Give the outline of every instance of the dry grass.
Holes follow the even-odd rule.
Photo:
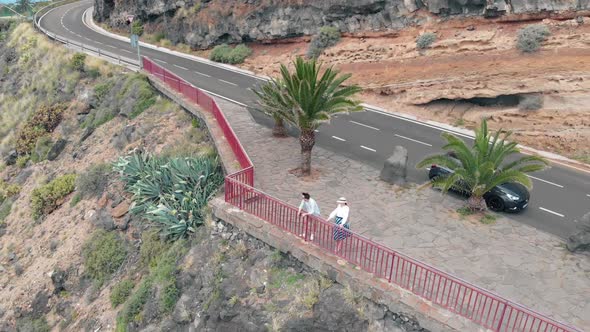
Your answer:
[[[4,153],[14,145],[16,127],[34,111],[44,104],[50,105],[60,101],[68,101],[72,98],[82,79],[81,74],[65,64],[69,63],[72,53],[56,44],[52,43],[43,35],[37,33],[29,23],[21,23],[10,34],[4,47],[14,49],[18,55],[18,61],[8,65],[5,77],[9,78],[16,77],[20,84],[16,84],[14,80],[9,79],[0,84],[0,138],[0,153]],[[113,75],[114,67],[101,60],[89,56],[86,61],[87,67],[98,69],[102,75]],[[19,87],[14,91],[15,86]]]

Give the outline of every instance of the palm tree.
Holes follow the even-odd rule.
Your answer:
[[[342,84],[350,78],[351,74],[342,74],[331,66],[322,72],[322,65],[314,59],[307,61],[298,56],[294,62],[294,73],[289,72],[285,65],[280,65],[281,78],[273,80],[263,85],[259,90],[255,92],[259,99],[259,103],[267,114],[272,114],[275,119],[279,118],[293,125],[299,129],[299,139],[301,147],[301,175],[309,175],[311,170],[311,154],[315,141],[315,130],[323,123],[329,121],[332,115],[339,113],[358,111],[363,110],[358,101],[351,98],[362,89],[356,85],[346,86]]]
[[[271,79],[270,81],[262,85],[259,90],[253,90],[258,98],[258,102],[263,113],[273,117],[274,121],[273,136],[278,137],[285,137],[287,136],[283,118],[280,113],[275,110],[291,109],[291,102],[284,98],[287,94],[284,83],[278,79]]]
[[[508,163],[503,162],[508,156],[519,153],[516,142],[506,142],[512,132],[505,132],[501,129],[492,134],[488,129],[486,120],[482,120],[480,127],[476,132],[475,141],[471,148],[461,139],[449,133],[443,133],[442,136],[448,143],[442,148],[450,153],[430,156],[418,163],[417,168],[421,168],[435,163],[453,171],[450,175],[432,180],[432,185],[441,188],[443,193],[447,192],[453,187],[459,187],[469,194],[468,206],[472,211],[479,210],[485,210],[486,206],[483,196],[494,187],[509,182],[517,182],[531,189],[532,183],[526,173],[543,170],[548,164],[547,160],[538,156],[530,156],[522,157]]]

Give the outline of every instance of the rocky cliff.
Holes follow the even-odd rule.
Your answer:
[[[175,1],[153,0],[95,0],[94,18],[100,22],[105,22],[114,27],[124,25],[125,15],[133,14],[147,24],[147,31],[165,31],[165,37],[175,43],[185,43],[195,48],[206,48],[219,43],[235,43],[253,41],[265,41],[314,34],[321,26],[329,25],[337,26],[342,32],[349,33],[402,28],[409,25],[421,24],[429,14],[441,17],[473,15],[474,16],[495,17],[512,14],[544,13],[581,10],[590,8],[590,0],[322,0],[197,0]]]

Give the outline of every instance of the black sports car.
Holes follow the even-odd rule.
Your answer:
[[[515,212],[523,210],[528,206],[530,194],[526,187],[518,183],[512,183],[508,182],[497,186],[493,188],[483,196],[489,209],[493,211],[506,211]],[[431,165],[429,172],[429,179],[432,179],[450,174],[453,171],[440,165]],[[466,191],[461,189],[461,184],[459,183],[453,187],[452,190],[463,195],[467,195]]]

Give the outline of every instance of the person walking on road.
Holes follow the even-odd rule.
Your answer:
[[[304,218],[304,222],[308,222],[309,219],[306,217],[310,215],[318,217],[320,216],[320,211],[319,207],[316,202],[313,198],[309,195],[311,194],[303,192],[302,195],[302,200],[299,206],[298,212],[298,216]],[[312,231],[310,238],[311,241],[313,241],[314,232]],[[304,232],[299,236],[304,237]],[[304,231],[306,228],[304,223],[304,225]]]
[[[331,213],[327,220],[334,220],[335,224],[333,232],[333,238],[337,243],[335,252],[338,253],[341,251],[342,241],[352,234],[348,231],[350,229],[349,214],[349,209],[346,198],[340,197],[337,201],[337,206],[335,210]]]

